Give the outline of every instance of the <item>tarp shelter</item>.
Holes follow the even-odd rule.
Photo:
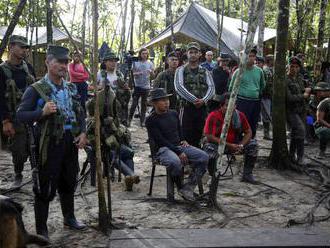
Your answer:
[[[217,22],[216,13],[196,3],[192,3],[184,14],[177,19],[173,24],[173,28],[175,39],[177,43],[185,43],[191,41],[196,41],[200,42],[202,46],[208,46],[217,49]],[[223,21],[223,29],[221,39],[221,52],[229,53],[232,56],[237,56],[240,50],[241,40],[242,20],[224,16]],[[169,26],[156,37],[144,45],[142,46],[145,47],[162,46],[170,42],[171,38],[171,26]],[[276,37],[276,29],[265,28],[264,37],[264,42]],[[245,41],[248,24],[243,21],[243,42]],[[258,38],[256,34],[254,41],[256,45]],[[258,33],[258,29],[256,33]]]
[[[20,35],[28,38],[28,42],[30,43],[31,33],[31,31],[33,32],[32,35],[32,46],[46,46],[47,44],[47,32],[46,27],[38,27],[38,39],[36,39],[36,28],[32,28],[32,30],[31,29],[31,27],[15,27],[13,34],[18,35]],[[67,34],[63,31],[56,27],[53,27],[53,39],[56,44],[60,43],[69,42],[69,38]],[[7,27],[1,25],[0,30],[0,40],[2,40],[4,36],[7,29]],[[74,41],[81,45],[82,43],[80,39],[73,37]]]

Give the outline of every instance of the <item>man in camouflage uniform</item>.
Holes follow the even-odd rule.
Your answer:
[[[114,92],[110,86],[106,83],[105,87],[98,92],[99,98],[99,103],[101,126],[101,135],[102,157],[105,158],[104,153],[106,151],[111,153],[110,159],[115,160],[115,167],[121,171],[125,176],[126,191],[132,191],[133,183],[138,184],[140,181],[139,177],[134,174],[134,164],[133,160],[134,152],[130,144],[131,137],[128,128],[120,124],[118,117],[117,106],[119,103]],[[88,118],[87,123],[87,132],[89,141],[93,147],[93,151],[91,154],[92,164],[95,164],[95,138],[94,134],[95,124],[94,114],[95,98],[91,98],[87,103]]]
[[[123,74],[117,68],[117,63],[119,59],[114,53],[109,50],[104,54],[103,61],[105,65],[105,69],[100,70],[97,75],[98,82],[102,88],[106,85],[110,85],[111,89],[115,92],[118,102],[119,101],[120,105],[118,105],[118,110],[120,122],[125,125],[127,125],[128,115],[128,105],[131,95],[129,87],[127,83],[125,82]]]
[[[328,97],[321,101],[317,108],[317,120],[315,124],[315,132],[318,137],[319,137],[320,141],[320,145],[319,158],[321,159],[325,158],[326,154],[325,153],[327,145],[330,139],[330,97]]]
[[[169,66],[166,70],[159,73],[153,83],[153,88],[164,88],[167,94],[171,94],[173,95],[169,97],[170,104],[169,108],[172,109],[177,109],[177,99],[175,90],[174,85],[174,80],[175,72],[178,66],[179,61],[177,56],[175,52],[170,52],[167,57],[167,61]]]
[[[74,213],[74,194],[77,184],[77,177],[79,169],[78,154],[78,149],[84,148],[87,142],[85,116],[84,111],[80,103],[80,99],[75,85],[68,82],[64,79],[67,74],[69,58],[69,49],[59,46],[49,45],[47,49],[46,58],[47,73],[42,79],[28,87],[25,92],[17,111],[17,116],[18,120],[30,126],[34,131],[34,135],[29,139],[35,138],[37,147],[38,155],[30,153],[33,160],[33,179],[34,204],[36,227],[37,234],[43,235],[48,239],[48,233],[47,222],[49,210],[49,204],[54,198],[58,191],[63,217],[63,222],[64,226],[78,230],[84,229],[86,226],[77,220]]]
[[[200,147],[200,142],[203,132],[204,123],[207,116],[207,109],[206,104],[213,96],[215,92],[215,88],[212,76],[210,72],[199,65],[199,59],[201,55],[200,50],[200,45],[196,42],[192,42],[188,44],[187,53],[188,63],[178,68],[175,75],[174,83],[176,92],[180,97],[181,101],[180,105],[180,118],[183,134],[183,138],[190,144],[196,147]]]
[[[265,63],[262,68],[264,73],[266,85],[262,93],[261,106],[261,112],[264,131],[264,139],[269,140],[271,140],[270,131],[270,127],[272,119],[271,116],[271,104],[272,100],[273,78],[273,55],[267,55],[265,59]]]
[[[15,180],[12,186],[15,187],[19,187],[22,182],[22,172],[24,168],[24,164],[27,160],[29,152],[28,151],[28,141],[26,127],[16,119],[16,110],[21,100],[22,95],[27,87],[34,82],[33,71],[24,60],[26,58],[29,46],[25,37],[14,35],[10,37],[8,51],[9,49],[9,59],[0,65],[0,113],[4,135],[9,138],[9,147],[12,153],[15,175]]]
[[[309,99],[309,93],[308,89],[305,89],[303,79],[299,73],[301,62],[297,57],[291,57],[289,61],[289,68],[286,80],[287,89],[286,92],[286,108],[287,120],[289,125],[291,129],[291,136],[289,152],[291,161],[299,165],[303,165],[304,147],[305,132],[306,132],[305,128],[306,112],[305,103],[305,99]]]

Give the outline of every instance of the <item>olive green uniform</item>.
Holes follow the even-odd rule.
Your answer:
[[[160,72],[157,76],[153,83],[153,88],[164,88],[167,94],[171,94],[173,95],[169,97],[170,105],[170,109],[176,109],[178,108],[176,92],[175,93],[174,81],[175,71],[172,71],[168,69],[167,70]]]

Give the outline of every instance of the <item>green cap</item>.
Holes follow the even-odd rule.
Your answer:
[[[190,42],[189,44],[188,42],[187,50],[194,49],[200,50],[200,46],[199,43],[195,42]]]
[[[330,85],[328,83],[324,82],[318,82],[314,88],[312,89],[315,91],[330,91]]]
[[[107,50],[104,55],[103,60],[103,61],[110,60],[114,60],[119,61],[119,59],[111,50]]]
[[[21,46],[26,47],[30,47],[28,43],[27,38],[24,37],[19,35],[12,35],[9,40],[9,42],[10,44],[15,43],[19,44]]]
[[[48,45],[47,52],[46,54],[49,55],[53,55],[56,59],[61,60],[68,60],[70,59],[69,54],[69,49],[61,46],[53,45]]]

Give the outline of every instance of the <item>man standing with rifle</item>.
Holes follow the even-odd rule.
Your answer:
[[[60,46],[50,45],[47,50],[46,57],[47,74],[39,81],[28,87],[23,96],[22,101],[18,108],[17,115],[18,120],[26,124],[34,126],[41,131],[35,137],[38,144],[38,162],[37,166],[38,170],[37,178],[39,182],[35,183],[33,189],[35,196],[35,202],[34,207],[35,211],[36,229],[37,233],[48,238],[47,222],[49,206],[49,202],[53,200],[57,190],[59,194],[61,206],[64,219],[64,225],[77,230],[84,229],[85,225],[76,220],[74,213],[74,195],[79,167],[78,160],[78,150],[84,147],[87,143],[86,128],[83,110],[80,104],[75,85],[63,80],[67,72],[67,67],[69,59],[69,49]]]
[[[0,117],[2,121],[2,130],[5,136],[9,137],[9,147],[12,153],[12,158],[14,166],[15,176],[15,180],[12,187],[16,188],[20,186],[22,182],[22,172],[24,168],[24,164],[27,160],[28,156],[27,131],[23,124],[18,121],[16,117],[16,110],[21,100],[22,95],[27,87],[34,82],[33,69],[23,60],[26,58],[29,46],[25,37],[14,35],[10,37],[9,46],[9,59],[0,65]]]

